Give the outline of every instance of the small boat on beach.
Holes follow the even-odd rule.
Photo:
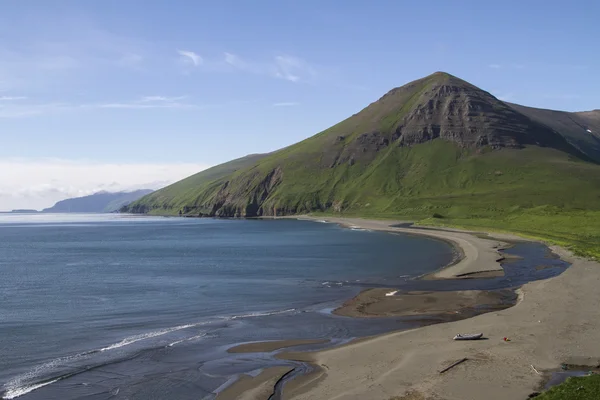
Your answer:
[[[473,334],[458,334],[454,336],[453,340],[475,340],[480,339],[483,337],[483,333],[477,333]]]

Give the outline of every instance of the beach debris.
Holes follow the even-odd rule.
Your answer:
[[[541,375],[542,375],[541,373],[537,371],[535,367],[532,365],[530,365],[532,369],[533,369],[536,374]]]
[[[512,341],[507,337],[505,337],[504,336],[503,341],[507,342]]]
[[[384,296],[394,296],[398,291],[397,289],[396,291],[392,291],[384,294],[386,295]]]
[[[439,372],[441,374],[460,364],[468,360],[468,358],[464,358],[455,362],[449,366],[445,368]]]
[[[482,338],[483,337],[483,333],[474,333],[470,334],[458,334],[453,337],[453,340],[477,340]]]

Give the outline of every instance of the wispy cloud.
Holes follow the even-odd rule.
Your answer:
[[[297,106],[301,103],[295,102],[280,102],[276,103],[273,103],[272,106],[275,107],[290,107]]]
[[[155,96],[144,96],[138,101],[143,103],[150,102],[166,102],[170,103],[185,99],[188,96],[179,96],[175,97],[161,96],[153,95]]]
[[[19,118],[32,117],[49,114],[81,112],[97,110],[175,110],[203,110],[228,107],[238,107],[244,104],[253,103],[254,101],[243,100],[209,104],[183,101],[188,96],[180,96],[172,97],[171,96],[144,96],[135,100],[129,101],[102,102],[94,103],[80,103],[82,104],[63,102],[41,103],[30,104],[28,103],[16,103],[0,104],[0,119],[5,118]]]
[[[25,100],[28,98],[25,96],[0,96],[0,101],[14,101],[21,100]]]
[[[278,55],[269,60],[262,62],[249,60],[245,59],[238,55],[227,52],[224,55],[224,63],[237,70],[249,73],[270,76],[274,78],[281,79],[296,83],[301,82],[312,82],[318,76],[317,69],[307,62],[297,57],[286,55]]]
[[[184,96],[170,97],[164,96],[145,96],[136,100],[130,101],[105,102],[93,103],[84,103],[80,104],[64,102],[37,103],[21,102],[6,102],[7,104],[0,105],[0,118],[18,118],[34,116],[46,114],[54,114],[64,112],[83,111],[97,109],[128,109],[133,110],[156,109],[181,109],[204,108],[209,106],[181,101],[187,98]]]
[[[526,67],[526,65],[524,64],[519,63],[501,64],[493,63],[495,64],[489,64],[488,67],[494,69],[522,69]]]
[[[153,104],[134,102],[129,103],[112,103],[96,104],[82,105],[78,108],[85,108],[126,109],[183,109],[198,108],[201,106],[193,104],[173,103],[165,103]]]
[[[313,67],[303,60],[296,57],[289,56],[279,56],[275,57],[275,61],[276,69],[275,76],[292,82],[297,82],[303,79],[308,80],[314,78],[317,74]]]
[[[187,50],[178,50],[177,52],[180,56],[181,61],[185,63],[193,65],[195,67],[199,66],[204,63],[203,62],[203,58],[195,52]]]
[[[145,188],[157,189],[205,169],[210,166],[204,164],[190,163],[110,163],[85,160],[44,159],[24,159],[6,158],[0,160],[0,170],[13,171],[0,180],[0,210],[9,210],[19,208],[28,208],[39,209],[51,206],[55,202],[66,198],[87,195],[103,190],[115,191]]]

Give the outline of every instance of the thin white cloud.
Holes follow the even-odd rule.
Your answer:
[[[196,67],[202,64],[203,64],[203,58],[195,52],[187,50],[178,50],[177,52],[181,57],[182,61],[183,61]]]
[[[238,70],[250,73],[270,76],[274,78],[281,79],[296,83],[301,82],[312,82],[318,75],[316,68],[305,61],[297,57],[286,55],[280,55],[276,56],[271,60],[264,62],[258,62],[245,59],[235,54],[226,52],[224,55],[224,63]]]
[[[136,101],[132,102],[119,102],[97,103],[83,104],[61,103],[57,103],[17,105],[13,103],[9,106],[0,106],[0,119],[7,118],[19,118],[30,117],[48,114],[54,114],[68,112],[73,112],[98,109],[119,109],[140,110],[163,109],[198,109],[205,108],[210,106],[195,104],[175,102],[145,102]]]
[[[172,97],[164,96],[155,95],[151,96],[143,96],[139,101],[143,103],[150,102],[168,102],[170,103],[185,99],[188,96],[180,96]]]
[[[24,100],[28,98],[25,96],[0,96],[0,101],[9,101]]]
[[[226,52],[224,54],[225,58],[225,62],[230,65],[243,70],[243,69],[247,69],[249,65],[238,56],[234,54]]]
[[[0,210],[8,210],[24,208],[40,209],[52,206],[55,202],[67,198],[88,195],[103,190],[113,191],[132,190],[144,188],[157,189],[184,178],[209,167],[208,165],[193,163],[109,163],[84,160],[44,159],[23,159],[7,158],[0,160],[0,170],[11,171],[11,174],[5,174],[0,177]]]
[[[8,105],[4,105],[0,106],[0,119],[5,118],[19,118],[35,116],[45,114],[52,114],[72,109],[74,109],[74,106],[64,103],[29,104],[19,104],[11,103]]]
[[[276,78],[284,79],[293,82],[298,82],[302,80],[310,80],[316,76],[316,72],[313,67],[304,61],[296,57],[285,55],[287,56],[279,56],[275,57],[275,63],[276,67],[275,74]]]
[[[224,103],[204,104],[180,101],[187,98],[187,96],[172,97],[162,96],[146,96],[133,101],[123,101],[79,104],[69,103],[25,104],[10,102],[5,105],[0,105],[0,119],[5,118],[21,118],[39,116],[39,115],[100,110],[158,110],[162,109],[166,110],[173,109],[188,110],[192,109],[197,110],[202,110],[226,107],[237,107],[243,104],[253,103],[255,101],[247,100],[233,101]]]
[[[273,103],[272,106],[275,107],[290,107],[297,106],[300,104],[297,102],[280,102],[276,103]]]
[[[153,103],[143,103],[133,102],[131,103],[110,103],[98,104],[82,105],[78,108],[88,108],[121,109],[184,109],[197,108],[202,107],[194,104],[176,103],[171,102]]]

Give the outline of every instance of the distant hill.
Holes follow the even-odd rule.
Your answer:
[[[42,212],[49,213],[107,213],[116,211],[129,204],[152,192],[152,190],[146,189],[127,192],[99,192],[91,195],[75,198],[67,199],[57,202],[53,207],[42,210]]]
[[[484,90],[447,73],[438,72],[392,90],[356,114],[326,130],[298,143],[271,153],[245,157],[209,169],[148,195],[124,208],[130,212],[160,214],[181,214],[194,216],[247,217],[298,214],[318,211],[377,217],[404,216],[425,218],[433,216],[456,217],[494,216],[542,206],[557,207],[564,210],[600,210],[600,111],[575,113],[536,109],[503,102]]]

